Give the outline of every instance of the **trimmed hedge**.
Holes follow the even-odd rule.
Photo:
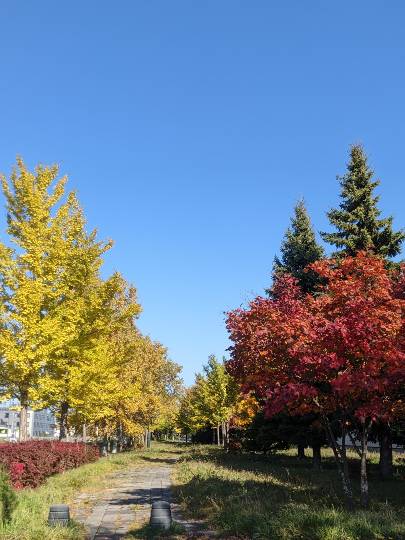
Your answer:
[[[73,443],[54,441],[43,441],[34,440],[20,443],[9,443],[0,445],[0,462],[8,472],[13,486],[18,489],[28,487],[36,487],[43,483],[48,477],[82,465],[88,463],[96,461],[99,457],[99,451],[97,447],[92,446],[81,443]]]

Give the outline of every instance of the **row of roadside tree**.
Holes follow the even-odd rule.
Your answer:
[[[135,323],[141,311],[135,289],[118,272],[104,279],[101,274],[104,254],[112,248],[112,242],[98,239],[96,229],[88,233],[83,211],[74,192],[66,192],[66,177],[58,178],[58,167],[39,166],[31,172],[19,158],[10,178],[1,177],[7,212],[7,238],[0,245],[0,390],[4,399],[16,398],[21,405],[20,440],[27,439],[27,411],[29,407],[52,409],[58,418],[61,440],[72,432],[94,437],[115,436],[121,443],[136,440],[165,420],[166,415],[173,415],[180,387],[179,366],[170,360],[164,347],[141,333]]]

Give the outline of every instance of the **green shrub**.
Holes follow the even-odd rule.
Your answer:
[[[0,469],[0,520],[4,523],[9,522],[16,505],[16,496],[12,487],[7,473]]]

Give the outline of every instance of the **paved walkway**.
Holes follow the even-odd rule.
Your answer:
[[[128,469],[111,475],[111,487],[93,495],[84,493],[78,496],[72,508],[72,517],[85,525],[88,540],[116,540],[130,538],[129,531],[134,531],[148,523],[150,516],[151,503],[156,500],[163,500],[171,502],[170,481],[173,466],[160,464],[152,466],[148,465],[141,468]],[[208,532],[200,533],[201,523],[183,520],[176,505],[172,503],[172,513],[174,521],[181,524],[186,532],[181,538],[207,538],[211,537]]]

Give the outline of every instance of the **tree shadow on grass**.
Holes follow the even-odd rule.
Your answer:
[[[311,486],[312,496],[317,492],[322,503],[327,496],[331,504],[344,507],[341,485],[335,461],[333,457],[322,457],[322,471],[313,469],[311,458],[300,459],[295,456],[280,453],[267,455],[253,454],[230,454],[213,449],[207,449],[204,454],[192,453],[188,456],[185,461],[197,461],[209,463],[213,463],[230,471],[244,473],[249,473],[261,476],[270,476],[282,483],[290,483],[295,486],[298,491],[305,491],[304,486]],[[376,504],[390,504],[395,508],[402,507],[405,499],[405,463],[396,465],[394,479],[381,481],[378,463],[368,463],[368,471],[370,494],[371,500]],[[351,456],[348,461],[355,496],[359,496],[360,460]]]
[[[220,539],[231,536],[260,539],[289,539],[324,540],[325,538],[367,540],[384,538],[401,539],[405,538],[405,509],[395,511],[391,508],[369,512],[359,511],[350,513],[341,506],[332,504],[325,485],[323,492],[316,489],[297,490],[294,484],[279,483],[277,477],[265,482],[252,480],[233,479],[234,471],[229,471],[229,478],[218,475],[214,468],[201,468],[186,484],[174,486],[174,495],[180,503],[186,516],[204,520],[219,531]]]

